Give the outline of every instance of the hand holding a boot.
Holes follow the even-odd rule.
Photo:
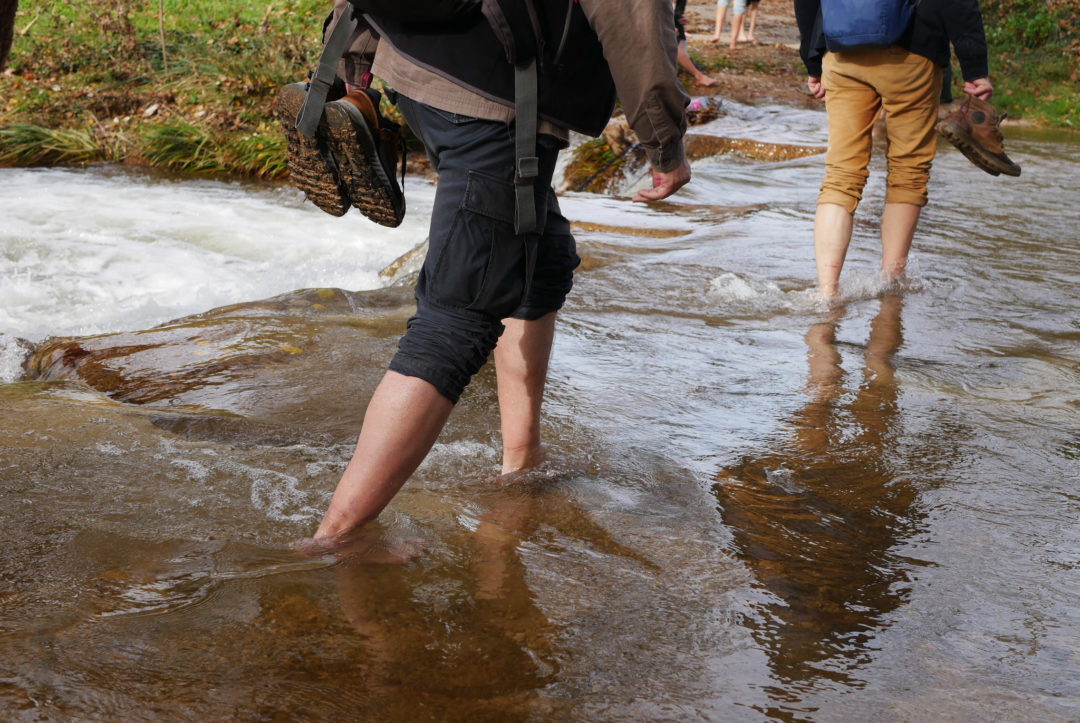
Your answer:
[[[974,96],[987,102],[993,94],[993,87],[988,78],[984,77],[969,81],[964,82],[963,90],[966,94]]]

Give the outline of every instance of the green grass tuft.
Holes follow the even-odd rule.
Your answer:
[[[0,165],[71,165],[107,160],[108,156],[92,129],[51,129],[29,124],[16,124],[0,129]]]
[[[173,121],[162,125],[152,125],[145,128],[142,135],[142,155],[154,165],[187,171],[202,172],[224,171],[216,161],[212,137],[208,131],[185,121]]]

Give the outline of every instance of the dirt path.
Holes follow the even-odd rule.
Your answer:
[[[686,13],[688,42],[691,55],[701,68],[718,81],[717,85],[707,88],[695,85],[687,74],[682,75],[691,95],[720,95],[740,102],[759,103],[771,101],[803,107],[816,107],[819,103],[810,97],[805,88],[805,71],[798,54],[798,32],[790,0],[761,0],[754,44],[740,42],[734,51],[729,48],[730,20],[726,21],[719,44],[710,42],[715,26],[716,6],[714,2],[689,2]]]

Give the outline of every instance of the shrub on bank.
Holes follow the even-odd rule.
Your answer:
[[[981,0],[986,27],[992,77],[996,90],[995,103],[1011,115],[1050,125],[1080,128],[1080,0]]]

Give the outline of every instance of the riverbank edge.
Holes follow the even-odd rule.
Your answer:
[[[105,25],[99,41],[87,34],[81,43],[129,41],[129,58],[120,57],[119,50],[100,49],[115,60],[106,72],[93,72],[44,56],[50,36],[36,37],[34,27],[44,12],[31,0],[20,12],[11,66],[0,78],[0,94],[10,99],[0,110],[0,167],[78,166],[94,163],[111,163],[213,177],[277,180],[287,179],[286,142],[272,107],[278,89],[314,64],[319,39],[308,19],[318,5],[309,1],[275,11],[272,4],[259,21],[222,13],[206,27],[186,28],[187,36],[165,37],[155,46],[152,14],[124,15],[131,27]],[[724,43],[709,43],[713,27],[712,4],[691,3],[687,13],[688,48],[695,63],[717,82],[711,87],[697,86],[685,72],[681,78],[691,96],[717,96],[748,104],[776,104],[804,108],[822,107],[805,90],[805,72],[797,52],[797,31],[788,5],[780,0],[763,0],[759,36],[771,42],[741,44],[733,51]],[[1013,115],[1008,124],[1028,127],[1072,129],[1071,124],[1046,123],[1027,116],[1016,118],[1017,109],[999,101],[999,108]],[[1008,100],[1008,82],[999,86],[999,97]],[[409,171],[425,174],[424,163],[413,163]],[[65,47],[74,54],[88,52],[70,43]],[[387,104],[384,110],[393,117],[397,110]],[[1060,94],[1047,102],[1062,103]]]

